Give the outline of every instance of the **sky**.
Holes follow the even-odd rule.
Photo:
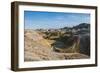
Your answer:
[[[90,14],[84,13],[69,13],[65,12],[67,13],[61,12],[48,12],[34,11],[24,11],[24,25],[25,29],[51,29],[49,28],[56,29],[66,27],[72,27],[77,25],[81,23],[90,23]]]

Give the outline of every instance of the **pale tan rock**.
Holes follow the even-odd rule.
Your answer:
[[[56,52],[52,49],[51,42],[52,42],[55,42],[53,41],[49,42],[51,41],[49,41],[43,38],[43,36],[36,31],[32,30],[25,30],[25,35],[24,33],[25,41],[25,49],[24,56],[25,54],[24,60],[27,61],[34,61],[49,60],[58,60],[71,59],[75,59],[86,58],[90,58],[86,55],[85,55],[78,53],[60,53]]]

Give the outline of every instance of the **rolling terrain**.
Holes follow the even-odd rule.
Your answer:
[[[83,33],[79,31],[75,32],[75,30],[74,31],[74,33],[73,33],[69,31],[67,27],[67,30],[65,30],[65,28],[64,27],[62,32],[62,29],[58,31],[59,30],[39,30],[25,29],[24,37],[25,41],[25,45],[24,60],[27,61],[34,61],[49,60],[58,60],[73,59],[80,59],[89,58],[90,56],[89,38],[90,38],[89,34],[87,33],[84,34],[84,31]],[[70,30],[73,31],[71,30],[76,29],[77,29],[81,27],[81,30],[83,26],[82,25],[79,27],[72,27],[74,28]],[[64,32],[67,31],[68,31],[70,32]],[[86,25],[85,26],[87,29]]]

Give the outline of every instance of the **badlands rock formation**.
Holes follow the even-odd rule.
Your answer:
[[[68,53],[64,52],[56,52],[52,46],[51,43],[51,41],[43,38],[42,33],[39,32],[34,30],[25,30],[24,36],[25,42],[25,49],[24,56],[25,54],[24,59],[26,61],[34,61],[49,60],[57,60],[72,59],[81,59],[88,58],[90,57],[84,54],[81,54],[77,52],[74,53],[70,53],[66,52]]]

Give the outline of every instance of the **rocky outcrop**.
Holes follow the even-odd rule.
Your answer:
[[[86,35],[82,35],[80,38],[80,53],[85,54],[89,56],[90,56],[90,35],[88,34],[84,34]]]
[[[54,47],[53,49],[52,46],[50,42],[49,43],[50,39],[48,42],[48,40],[43,38],[43,37],[38,31],[32,30],[25,30],[25,35],[24,33],[25,41],[25,50],[24,55],[25,53],[24,60],[27,61],[33,61],[48,60],[57,60],[72,59],[78,59],[82,58],[80,59],[89,58],[89,56],[82,54],[78,53],[74,52],[76,53],[60,52],[61,53],[54,51]]]
[[[51,48],[51,46],[46,39],[45,39],[40,35],[39,34],[39,33],[35,31],[34,31],[29,30],[25,31],[25,61],[32,61],[45,60],[53,60],[62,59],[62,56],[59,56],[55,54]]]

